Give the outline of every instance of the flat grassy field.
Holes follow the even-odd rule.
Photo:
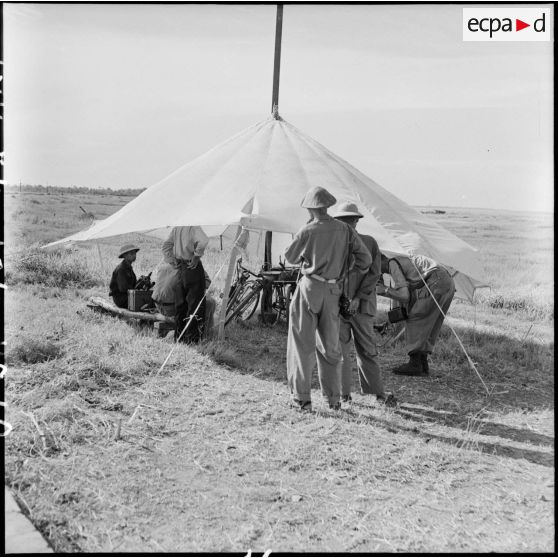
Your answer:
[[[172,336],[159,340],[153,332],[86,308],[88,296],[106,296],[118,246],[131,239],[142,246],[135,266],[137,275],[151,271],[160,259],[160,241],[144,235],[132,235],[45,253],[37,247],[87,227],[95,219],[104,218],[132,199],[126,196],[7,190],[5,194],[6,336],[6,419],[14,429],[5,439],[6,479],[22,508],[58,553],[143,552],[290,552],[537,553],[554,551],[554,352],[553,215],[441,207],[432,218],[479,249],[490,288],[478,293],[475,306],[455,300],[448,317],[488,388],[488,395],[446,324],[432,359],[433,372],[428,379],[393,376],[390,367],[406,358],[400,339],[379,349],[386,387],[396,392],[401,405],[387,410],[370,398],[356,394],[353,403],[334,413],[323,404],[315,383],[313,415],[301,415],[289,409],[285,369],[286,325],[264,326],[255,320],[228,328],[226,341],[208,340],[195,347],[177,346],[163,370],[161,365],[173,347]],[[229,251],[214,240],[203,261],[211,277],[219,269]],[[224,280],[220,274],[210,287],[216,299]]]

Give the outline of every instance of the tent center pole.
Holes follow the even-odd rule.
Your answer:
[[[275,43],[274,64],[272,103],[271,111],[274,118],[278,119],[279,86],[280,70],[281,47],[282,31],[283,9],[283,4],[277,4],[276,27]]]

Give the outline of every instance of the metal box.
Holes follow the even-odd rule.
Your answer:
[[[147,304],[151,308],[154,304],[152,298],[152,290],[144,291],[146,290],[142,290],[128,289],[128,309],[131,311],[141,311],[141,308]]]

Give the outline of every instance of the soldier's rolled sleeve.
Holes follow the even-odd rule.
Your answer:
[[[170,234],[166,241],[164,241],[162,247],[162,251],[164,258],[166,262],[174,264],[175,260],[174,251],[174,228]]]
[[[352,252],[354,259],[354,269],[356,269],[363,273],[367,272],[369,268],[372,263],[372,257],[370,253],[361,238],[357,234],[353,234],[352,243]]]
[[[368,300],[372,300],[376,295],[375,288],[381,274],[381,261],[380,257],[374,258],[370,267],[365,276],[364,276],[355,296],[361,299]]]
[[[286,249],[284,254],[287,261],[292,264],[295,265],[300,263],[305,245],[303,236],[301,233],[297,233],[294,238],[292,242]]]

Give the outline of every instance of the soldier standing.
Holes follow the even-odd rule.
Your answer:
[[[286,260],[295,265],[302,263],[301,271],[302,275],[290,306],[287,351],[287,369],[288,383],[295,408],[305,411],[311,411],[311,379],[314,365],[317,359],[318,375],[322,392],[331,409],[340,409],[341,373],[341,353],[339,337],[339,301],[344,270],[347,259],[347,250],[351,247],[354,268],[363,273],[367,271],[372,261],[370,254],[356,233],[347,226],[329,216],[326,209],[336,203],[336,199],[323,187],[315,187],[308,191],[300,205],[309,211],[311,219],[297,234],[285,253]]]
[[[347,293],[350,300],[350,309],[352,316],[345,318],[341,316],[340,327],[340,339],[343,356],[342,373],[342,401],[351,401],[352,376],[351,355],[351,336],[353,340],[356,354],[361,393],[375,395],[378,400],[388,406],[396,406],[396,397],[391,393],[385,392],[377,356],[377,348],[374,339],[374,317],[377,309],[376,286],[381,275],[381,259],[379,247],[375,239],[371,236],[360,234],[359,235],[372,257],[372,264],[367,273],[363,275],[354,270],[349,271]],[[356,204],[346,201],[338,206],[333,216],[356,230],[358,222],[363,216],[359,211]]]
[[[187,343],[197,343],[202,338],[205,310],[204,298],[205,292],[205,274],[201,259],[209,240],[200,226],[182,226],[173,228],[167,240],[163,243],[162,250],[166,261],[179,270],[180,284],[182,291],[181,301],[176,310],[176,318],[175,339]],[[189,321],[189,327],[180,338],[182,331]]]

